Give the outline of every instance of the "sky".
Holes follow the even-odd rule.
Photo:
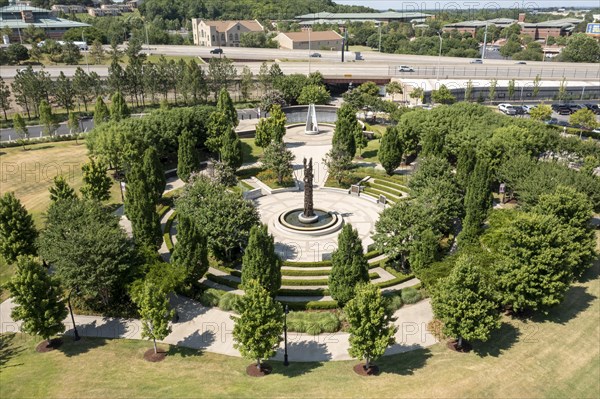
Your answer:
[[[529,9],[558,7],[574,7],[593,8],[599,6],[599,0],[511,0],[459,0],[455,1],[447,0],[415,0],[411,1],[395,0],[334,0],[334,2],[339,4],[362,5],[377,9],[383,10],[392,9],[402,11],[417,11],[425,9],[434,10],[480,9],[485,8],[513,8]]]

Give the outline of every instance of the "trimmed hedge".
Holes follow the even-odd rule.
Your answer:
[[[339,307],[337,301],[317,301],[299,302],[279,301],[283,306],[287,305],[290,310],[324,310],[335,309]]]
[[[367,182],[366,186],[376,189],[381,191],[388,192],[392,195],[397,197],[401,197],[402,195],[402,191],[393,187],[390,185],[386,185],[368,182]]]
[[[327,276],[331,273],[330,269],[316,270],[299,270],[281,269],[282,276]]]
[[[227,286],[231,288],[233,288],[238,289],[241,282],[235,281],[228,279],[223,276],[218,276],[211,273],[207,273],[206,275],[207,279],[208,279],[216,283]]]
[[[300,286],[313,285],[328,285],[328,279],[319,279],[311,280],[305,279],[307,280],[301,279],[303,280],[297,279],[298,280],[290,279],[282,279],[282,285]],[[379,277],[379,274],[375,272],[371,272],[369,275],[369,279],[375,279]]]
[[[391,280],[383,282],[377,283],[375,285],[380,288],[387,288],[392,286],[409,280],[415,277],[414,276],[413,274],[409,274],[402,277],[397,277]]]
[[[298,262],[284,261],[282,265],[284,266],[303,267],[329,267],[332,265],[331,260],[324,260],[326,261],[314,262]]]
[[[396,196],[387,192],[375,189],[376,188],[369,187],[365,187],[364,192],[367,193],[371,194],[384,195],[388,201],[389,202],[397,202],[401,197]]]
[[[326,296],[330,294],[329,289],[320,288],[316,289],[287,289],[283,288],[285,289],[280,289],[277,293],[277,295],[286,296]]]
[[[367,260],[373,259],[374,258],[382,254],[381,253],[381,252],[375,249],[376,250],[370,250],[364,255]],[[371,247],[371,245],[368,246]]]
[[[381,185],[384,186],[388,186],[393,189],[397,191],[405,192],[409,192],[410,188],[406,186],[393,181],[393,180],[382,178],[377,177],[373,179],[374,183],[373,184]]]
[[[162,204],[158,204],[157,207],[157,212],[159,219],[160,220],[161,220],[171,207],[167,205]]]

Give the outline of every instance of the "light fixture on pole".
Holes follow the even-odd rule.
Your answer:
[[[436,79],[439,83],[439,73],[441,65],[441,61],[442,47],[443,39],[441,34],[440,31],[438,31],[436,32],[440,40],[439,52],[438,57],[438,64],[436,74]]]
[[[284,360],[283,365],[288,367],[289,363],[288,357],[287,338],[287,314],[289,313],[289,309],[287,304],[285,305],[284,314]]]

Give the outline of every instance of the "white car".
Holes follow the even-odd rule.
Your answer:
[[[413,68],[408,66],[403,65],[398,67],[398,72],[414,72],[414,70]]]
[[[525,113],[528,114],[529,114],[532,109],[536,108],[536,106],[534,105],[522,105],[522,107]]]
[[[516,110],[513,105],[505,103],[503,103],[498,105],[498,110],[508,115],[514,115],[516,114]]]

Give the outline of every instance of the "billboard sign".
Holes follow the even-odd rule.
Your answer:
[[[600,23],[588,23],[587,27],[586,32],[588,35],[596,36],[600,36]]]

